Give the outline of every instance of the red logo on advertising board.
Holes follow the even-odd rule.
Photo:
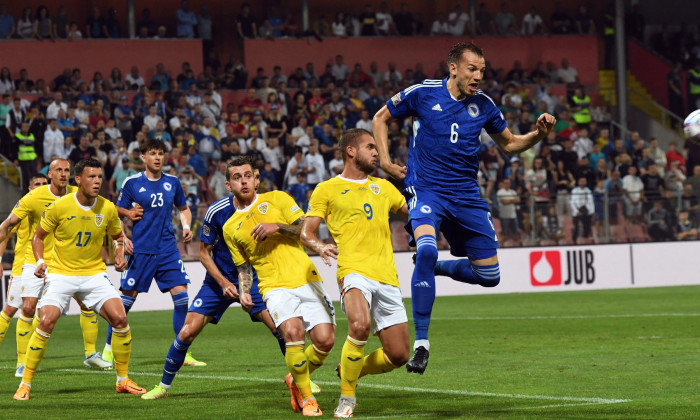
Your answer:
[[[531,284],[534,286],[552,286],[561,285],[562,283],[561,256],[559,251],[534,251],[530,253],[530,270]]]

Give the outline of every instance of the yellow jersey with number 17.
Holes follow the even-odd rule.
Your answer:
[[[389,211],[396,212],[407,203],[402,194],[389,182],[381,178],[369,177],[364,180],[352,180],[337,176],[317,185],[311,196],[307,213],[308,218],[315,216],[324,219],[337,245],[338,251],[338,259],[337,278],[339,283],[346,274],[357,273],[370,279],[394,286],[400,286],[394,259],[389,222]]]
[[[36,260],[34,256],[31,241],[40,222],[44,212],[53,206],[54,202],[62,197],[54,195],[50,188],[50,185],[45,185],[34,189],[21,198],[18,204],[12,211],[17,217],[23,220],[28,218],[29,224],[28,245],[27,245],[23,264],[36,265]],[[53,238],[51,234],[44,240],[44,249],[45,261],[48,266],[50,259],[50,254],[53,244]],[[75,192],[77,187],[71,186],[67,186],[67,191],[65,197]]]
[[[260,293],[264,296],[270,289],[281,288],[293,289],[308,283],[322,281],[315,266],[301,246],[299,236],[280,233],[274,233],[262,241],[256,241],[251,234],[252,229],[261,223],[269,223],[292,224],[303,216],[303,212],[296,203],[288,194],[277,190],[257,195],[254,202],[246,208],[235,212],[223,226],[223,235],[234,262],[238,266],[250,261],[257,274]]]
[[[102,251],[105,235],[117,235],[121,233],[120,222],[115,204],[100,196],[96,197],[94,204],[88,207],[79,204],[75,192],[58,200],[44,214],[41,221],[41,227],[46,231],[54,234],[54,245],[51,253],[51,258],[47,264],[49,273],[71,276],[88,276],[106,272],[106,266],[102,257]]]

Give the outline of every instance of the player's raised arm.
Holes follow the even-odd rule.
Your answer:
[[[508,128],[504,129],[501,133],[495,134],[491,134],[492,139],[498,144],[499,148],[509,155],[518,154],[532,147],[549,134],[553,128],[556,122],[556,118],[547,113],[543,113],[538,119],[536,124],[537,130],[521,135],[516,135],[510,132]]]
[[[44,239],[48,236],[48,232],[40,225],[38,225],[33,238],[32,239],[32,245],[33,251],[36,261],[36,267],[34,275],[39,278],[45,278],[45,274],[47,266],[43,259],[44,253]]]
[[[373,135],[376,142],[380,166],[382,170],[383,170],[395,179],[404,179],[406,175],[406,168],[395,164],[392,162],[389,154],[388,143],[388,124],[393,118],[386,105],[384,105],[375,115],[372,120]]]
[[[213,259],[211,253],[213,246],[202,241],[200,242],[199,255],[200,261],[207,271],[222,289],[225,296],[231,299],[236,299],[240,296],[235,285],[221,273]]]
[[[191,242],[193,235],[190,228],[190,224],[192,219],[192,215],[190,209],[186,205],[178,208],[179,210],[179,216],[182,227],[183,233],[183,239],[185,243]]]
[[[338,253],[336,245],[323,243],[316,235],[316,232],[323,218],[316,216],[307,216],[304,220],[301,230],[301,243],[309,249],[319,254],[325,264],[331,266],[330,258],[337,259]]]

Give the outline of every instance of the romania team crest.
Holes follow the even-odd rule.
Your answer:
[[[100,227],[104,220],[104,215],[100,214],[96,214],[95,217],[95,223],[97,227]]]
[[[479,115],[479,109],[477,105],[475,104],[470,104],[468,107],[468,111],[469,115],[475,118]]]
[[[369,189],[376,195],[378,195],[380,192],[380,186],[377,184],[369,184]]]
[[[266,214],[268,210],[268,204],[266,201],[258,206],[258,211],[262,214]]]

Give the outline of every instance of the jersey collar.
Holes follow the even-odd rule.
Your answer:
[[[368,178],[363,179],[361,180],[357,180],[346,178],[340,175],[337,175],[337,178],[339,178],[345,181],[351,182],[359,184],[363,184],[368,181]]]
[[[88,207],[82,205],[77,199],[77,193],[73,193],[73,196],[78,206],[85,211],[89,211],[90,210],[94,207],[98,200],[98,198],[96,197],[93,203],[93,204]]]
[[[251,204],[246,207],[242,209],[236,209],[236,211],[245,212],[249,210],[257,203],[259,196],[260,195],[256,193],[256,194],[255,198]],[[235,209],[235,206],[234,207]]]

